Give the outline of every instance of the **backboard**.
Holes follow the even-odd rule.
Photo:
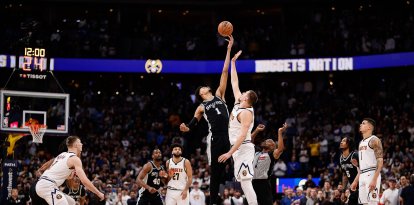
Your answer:
[[[42,92],[19,91],[11,90],[0,90],[0,124],[1,122],[0,131],[9,132],[29,132],[29,128],[24,124],[31,118],[37,120],[39,124],[43,124],[47,126],[46,133],[53,134],[67,134],[69,130],[69,94]]]

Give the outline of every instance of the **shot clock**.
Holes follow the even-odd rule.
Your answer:
[[[48,60],[46,57],[46,49],[42,48],[35,48],[27,47],[25,48],[24,49],[24,56],[20,57],[19,58],[19,68],[20,68],[24,71],[44,71],[48,70]]]
[[[26,48],[20,50],[19,54],[15,55],[8,55],[0,54],[0,68],[6,67],[15,69],[20,70],[24,72],[35,72],[54,71],[54,58],[47,58],[47,50],[44,48],[28,47],[24,47]]]

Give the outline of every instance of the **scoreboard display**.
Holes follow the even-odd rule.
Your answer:
[[[50,71],[54,71],[54,58],[47,58],[46,48],[39,48],[25,47],[23,55],[0,55],[0,67],[6,67],[23,70],[23,71],[27,72],[38,71],[36,72]]]

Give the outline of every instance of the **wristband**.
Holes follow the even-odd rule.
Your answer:
[[[187,127],[191,128],[189,129],[192,130],[198,123],[198,119],[195,117],[193,117],[191,121],[187,124]]]

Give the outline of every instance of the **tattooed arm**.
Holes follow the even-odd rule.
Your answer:
[[[375,137],[369,142],[369,146],[373,148],[374,149],[374,153],[377,160],[377,164],[375,173],[371,182],[369,185],[369,190],[372,191],[376,186],[377,179],[380,174],[381,171],[383,166],[383,149],[381,140],[379,138]]]

